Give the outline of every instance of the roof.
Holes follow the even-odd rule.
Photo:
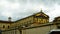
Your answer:
[[[41,11],[37,13],[26,17],[18,20],[16,21],[15,22],[28,18],[35,15],[39,13],[41,13],[40,17],[43,16],[44,18],[43,14],[47,16],[49,19],[49,16],[42,12],[42,9]],[[0,20],[1,23],[15,23],[11,21],[6,21]]]
[[[15,22],[25,19],[29,17],[34,16],[39,13],[46,15],[47,18],[49,18],[49,16],[42,12],[42,10],[39,12],[34,14],[21,19],[20,19],[16,21]],[[41,14],[41,16],[42,16],[42,15]],[[43,17],[44,17],[44,16],[43,15]]]
[[[0,23],[13,23],[15,23],[11,21],[11,22],[10,21],[6,21],[0,20]]]
[[[59,19],[60,17],[60,16],[59,16],[54,19]]]
[[[42,9],[41,11],[35,14],[36,16],[41,17],[49,18],[50,17],[43,12],[42,13]]]
[[[60,16],[56,17],[53,21],[54,22],[60,21]]]
[[[30,15],[30,16],[20,19],[14,22],[17,22],[21,20],[23,20],[32,16],[34,15]]]

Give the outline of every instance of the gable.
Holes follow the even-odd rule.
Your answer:
[[[49,19],[49,16],[42,12],[38,12],[40,13],[36,13],[35,16],[42,17],[40,16],[44,17],[48,17]]]

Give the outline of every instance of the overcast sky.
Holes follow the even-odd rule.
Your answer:
[[[42,9],[44,13],[46,13],[48,16],[49,14],[50,20],[51,21],[56,17],[60,16],[60,0],[0,0],[0,20],[7,20],[9,18],[7,17],[12,17],[12,20],[15,21],[19,19],[21,19],[25,17],[33,14],[38,12]]]

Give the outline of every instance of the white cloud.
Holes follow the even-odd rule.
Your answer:
[[[10,3],[10,8],[13,9],[19,9],[20,8],[20,4],[18,3],[12,3],[11,5]]]
[[[53,6],[50,10],[49,8],[50,11],[47,13],[50,17],[50,21],[53,21],[55,17],[56,17],[60,16],[60,5],[59,4],[55,4],[54,7]],[[52,10],[52,8],[53,8],[53,9]]]
[[[10,12],[5,11],[0,14],[3,16],[8,17],[12,17],[14,15]]]
[[[32,0],[26,0],[26,1],[25,0],[0,0],[0,12],[2,16],[8,17],[11,16],[12,18],[15,19],[15,20],[21,18],[25,16],[25,17],[34,13],[39,12],[42,8],[43,12],[44,12],[50,16],[50,21],[51,21],[51,19],[53,20],[54,17],[60,16],[60,5],[58,4],[58,1],[56,2],[56,0],[50,0],[48,1],[48,0],[45,1],[45,0],[43,1],[43,0],[33,0],[33,1]],[[56,3],[55,2],[56,2]],[[57,4],[56,4],[57,3]],[[3,18],[2,19],[3,19]]]

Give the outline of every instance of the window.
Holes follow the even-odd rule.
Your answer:
[[[9,29],[9,26],[8,27]]]
[[[5,28],[5,25],[3,25],[3,28]]]

